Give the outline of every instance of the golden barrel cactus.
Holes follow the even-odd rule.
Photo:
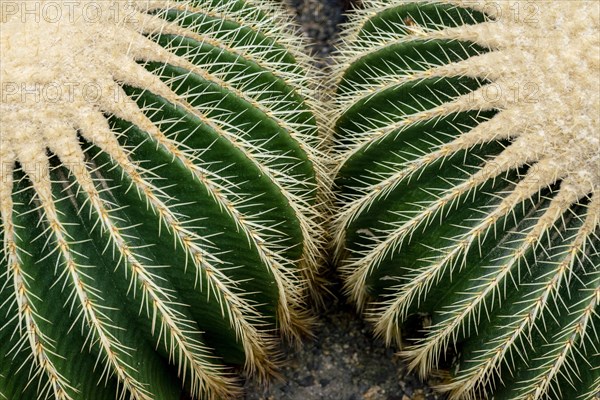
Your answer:
[[[410,366],[424,376],[439,368],[450,370],[450,380],[439,387],[454,399],[589,399],[597,395],[600,383],[600,351],[598,306],[600,293],[600,3],[596,1],[433,1],[367,0],[348,24],[338,59],[332,122],[335,137],[336,177],[336,211],[333,223],[338,262],[345,279],[346,290],[386,342],[400,344]],[[415,340],[402,344],[402,337],[411,336]]]
[[[294,339],[303,334],[310,323],[306,297],[314,287],[322,230],[317,222],[321,165],[312,94],[312,79],[289,19],[275,2],[238,0],[95,0],[65,1],[2,1],[0,14],[0,80],[2,87],[0,106],[0,267],[0,399],[178,399],[187,397],[213,399],[237,398],[242,392],[238,372],[263,380],[275,374],[279,336]]]

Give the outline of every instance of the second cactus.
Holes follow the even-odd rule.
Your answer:
[[[599,2],[590,1],[559,2],[531,1],[382,1],[366,1],[349,25],[338,61],[333,123],[337,159],[335,237],[338,258],[348,293],[386,342],[399,344],[410,365],[424,377],[437,369],[451,370],[450,378],[439,389],[449,392],[452,399],[589,399],[597,395],[600,384],[600,352],[598,304],[600,300],[600,80]]]

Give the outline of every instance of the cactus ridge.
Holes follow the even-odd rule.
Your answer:
[[[266,1],[114,1],[85,3],[99,8],[96,21],[81,19],[79,6],[61,8],[66,19],[59,22],[1,14],[2,80],[18,87],[59,87],[58,97],[28,96],[16,91],[4,96],[0,105],[0,160],[2,164],[0,191],[1,238],[0,335],[0,363],[0,397],[74,399],[179,399],[184,393],[203,398],[235,398],[242,392],[231,366],[240,366],[247,375],[263,380],[276,374],[278,335],[294,341],[307,332],[311,319],[306,309],[308,294],[317,290],[323,230],[318,221],[326,177],[317,120],[320,110],[313,98],[314,84],[298,38],[289,31],[290,21],[276,4]],[[96,89],[95,97],[84,89]]]
[[[399,344],[411,367],[424,376],[443,366],[452,368],[450,380],[439,387],[454,399],[503,399],[592,398],[598,394],[599,348],[597,307],[600,236],[599,95],[595,89],[600,85],[597,55],[600,47],[597,37],[600,11],[597,2],[435,1],[366,1],[347,24],[338,53],[330,118],[334,139],[336,213],[331,223],[337,257],[347,292],[386,342]],[[407,345],[401,339],[415,315],[425,316],[422,337]]]

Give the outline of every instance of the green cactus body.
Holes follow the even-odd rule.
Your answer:
[[[2,100],[0,104],[0,214],[1,218],[0,349],[0,399],[130,399],[233,398],[241,392],[235,368],[262,380],[274,374],[279,334],[293,340],[305,332],[310,322],[305,299],[314,285],[321,230],[316,221],[320,174],[319,141],[311,97],[311,80],[296,37],[289,30],[290,20],[273,4],[261,1],[90,1],[53,3],[54,10],[42,2],[18,2],[2,9],[0,27]]]
[[[411,366],[425,376],[437,368],[450,368],[452,377],[439,388],[450,393],[451,399],[545,399],[589,399],[598,395],[600,384],[600,351],[598,305],[600,298],[600,59],[600,3],[593,1],[386,1],[367,1],[349,24],[338,59],[333,124],[337,168],[335,180],[337,210],[333,223],[337,256],[348,293],[374,324],[376,333],[389,342],[401,343],[402,332],[416,329],[405,322],[424,315],[423,334],[401,350]]]

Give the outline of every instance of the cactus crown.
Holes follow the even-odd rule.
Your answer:
[[[400,342],[403,321],[427,314],[423,337],[402,351],[422,376],[439,367],[452,365],[452,378],[441,389],[451,392],[451,398],[482,398],[494,393],[496,399],[588,398],[596,394],[600,383],[597,303],[600,299],[600,136],[600,37],[600,4],[594,1],[558,2],[530,1],[368,1],[349,24],[338,63],[333,125],[338,166],[336,179],[338,211],[334,223],[337,251],[349,295],[375,324],[376,332],[388,342]]]
[[[230,366],[243,366],[245,372],[263,379],[275,373],[276,331],[291,339],[305,332],[308,322],[305,297],[313,282],[321,229],[315,220],[320,163],[316,156],[320,141],[312,108],[310,80],[295,37],[288,31],[289,21],[275,4],[261,1],[90,0],[59,3],[30,2],[2,8],[0,31],[2,99],[0,103],[0,224],[2,279],[0,286],[0,398],[100,399],[129,396],[134,399],[179,399],[183,393],[210,398],[230,398],[241,392]]]

